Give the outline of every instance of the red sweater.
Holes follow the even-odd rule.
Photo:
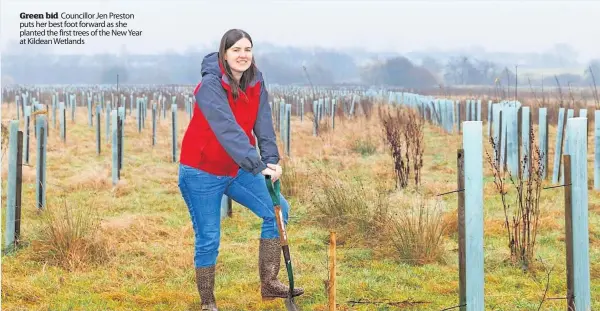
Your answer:
[[[257,74],[248,87],[239,93],[237,100],[233,99],[228,79],[218,61],[218,53],[214,52],[205,56],[202,63],[202,80],[194,91],[195,100],[193,116],[183,137],[180,156],[180,164],[191,166],[215,175],[224,176],[236,176],[239,167],[253,174],[259,173],[266,167],[266,163],[278,163],[279,157],[275,134],[272,122],[271,108],[268,102],[268,95],[261,72],[256,70]],[[256,143],[252,131],[257,136],[260,155],[256,149]]]

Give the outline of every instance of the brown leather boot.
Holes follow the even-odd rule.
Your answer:
[[[206,267],[196,268],[196,281],[197,287],[201,300],[201,311],[218,311],[214,294],[215,268],[215,266]]]
[[[271,300],[275,298],[288,298],[289,287],[280,282],[277,278],[280,268],[282,250],[279,238],[271,239],[262,239],[261,237],[259,247],[259,269],[261,284],[261,294],[263,300]],[[304,294],[304,288],[294,287],[293,296],[298,296]]]

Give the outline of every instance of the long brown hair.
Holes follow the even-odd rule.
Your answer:
[[[240,89],[245,90],[247,86],[251,83],[255,76],[256,72],[256,67],[254,57],[252,57],[251,66],[243,73],[239,83],[234,78],[231,70],[224,57],[228,49],[239,40],[243,38],[247,38],[253,46],[252,39],[248,33],[240,29],[229,29],[223,36],[220,43],[219,54],[219,61],[230,81],[232,94],[234,99],[238,98]]]

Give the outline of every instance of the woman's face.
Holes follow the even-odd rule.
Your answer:
[[[240,74],[247,70],[251,66],[253,57],[252,50],[252,45],[250,41],[246,38],[242,38],[230,47],[226,52],[225,59],[233,72]]]

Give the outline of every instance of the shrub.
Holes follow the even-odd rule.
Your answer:
[[[417,111],[409,108],[397,107],[385,109],[380,107],[379,114],[384,134],[394,162],[394,170],[396,174],[397,181],[396,186],[402,188],[407,187],[410,178],[411,172],[416,186],[420,186],[421,176],[421,170],[423,166],[424,142],[424,121],[420,116]],[[391,109],[394,113],[390,112]]]
[[[496,190],[500,193],[505,217],[504,224],[506,231],[511,260],[514,263],[519,263],[526,271],[533,259],[540,215],[539,200],[543,178],[542,154],[534,139],[533,129],[530,129],[530,136],[532,158],[525,156],[521,159],[521,169],[515,176],[500,163],[499,152],[494,152],[497,154],[494,160],[486,150],[488,161],[492,169]],[[514,197],[514,204],[511,204],[507,185],[507,177],[516,192],[510,196]],[[495,140],[491,136],[489,140],[493,150],[498,150]],[[525,176],[522,172],[528,172]]]

